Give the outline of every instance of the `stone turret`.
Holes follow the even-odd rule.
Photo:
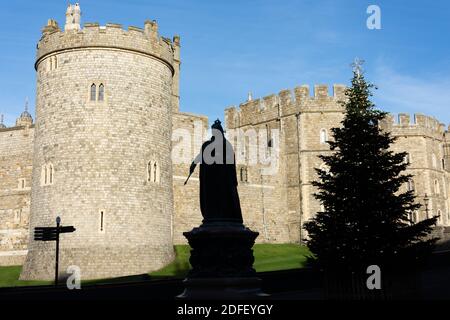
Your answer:
[[[69,6],[68,14],[75,17],[66,24],[65,33],[58,29],[54,23],[44,29],[43,36],[39,42],[35,66],[37,75],[36,120],[33,161],[30,228],[54,225],[55,217],[60,215],[63,225],[74,225],[77,232],[65,235],[61,242],[60,269],[63,273],[71,264],[80,267],[83,279],[105,278],[147,273],[160,268],[171,262],[174,257],[172,237],[173,193],[171,152],[172,118],[176,77],[179,38],[174,42],[159,36],[156,22],[146,23],[144,29],[133,27],[123,30],[120,24],[111,24],[101,27],[96,23],[87,23],[78,31],[79,6]],[[30,237],[28,255],[21,274],[21,279],[51,279],[54,256],[54,244],[36,242]]]
[[[66,18],[65,31],[71,31],[69,30],[79,31],[81,28],[81,24],[80,26],[81,20],[81,11],[80,7],[78,3],[74,4],[76,5],[69,4],[66,13]]]
[[[16,121],[16,125],[17,127],[24,126],[22,127],[31,126],[33,123],[33,119],[31,115],[28,111],[28,98],[25,103],[25,108],[24,112],[22,112],[19,118],[18,117]]]

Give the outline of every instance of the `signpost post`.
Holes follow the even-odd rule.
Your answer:
[[[58,283],[59,261],[59,237],[61,233],[71,233],[76,230],[73,226],[69,226],[61,227],[61,218],[58,216],[56,219],[56,227],[35,227],[34,234],[34,241],[56,241],[56,245],[55,278],[55,287]]]

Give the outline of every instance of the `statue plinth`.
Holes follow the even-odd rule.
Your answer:
[[[259,233],[251,231],[241,223],[233,223],[222,221],[207,222],[189,232],[183,233],[192,248],[190,262],[192,269],[184,281],[185,291],[177,298],[184,299],[257,299],[267,296],[261,292],[261,279],[257,278],[256,272],[253,268],[254,258],[252,248]]]

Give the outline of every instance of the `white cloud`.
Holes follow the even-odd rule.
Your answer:
[[[397,72],[391,68],[384,66],[376,68],[374,82],[379,88],[375,93],[375,97],[378,107],[385,110],[396,113],[422,113],[433,116],[444,123],[450,123],[450,76],[434,75],[421,78]]]

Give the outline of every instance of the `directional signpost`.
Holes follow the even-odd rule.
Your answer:
[[[62,219],[58,216],[56,219],[56,227],[35,227],[34,232],[34,241],[56,241],[56,250],[55,273],[55,286],[57,286],[58,282],[59,255],[59,237],[61,233],[73,233],[76,229],[72,226],[64,226],[64,227],[60,225]]]

